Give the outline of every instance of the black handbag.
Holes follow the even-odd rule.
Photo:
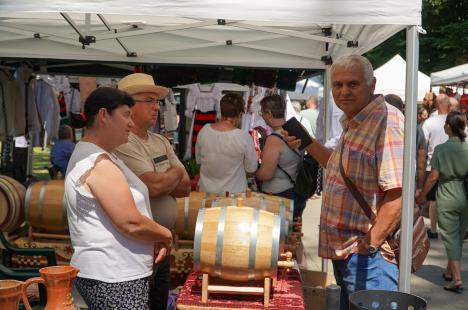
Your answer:
[[[293,185],[295,193],[300,197],[308,199],[316,192],[318,180],[319,163],[310,155],[306,155],[304,156],[295,150],[291,149],[294,153],[301,158],[301,161],[298,168],[298,172],[295,181],[278,163],[277,167],[285,174]],[[280,138],[289,146],[281,135],[274,133],[271,134]]]

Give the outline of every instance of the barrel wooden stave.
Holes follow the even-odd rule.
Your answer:
[[[177,211],[177,217],[175,227],[175,231],[179,238],[179,239],[190,240],[194,240],[196,221],[199,209],[203,207],[210,208],[213,200],[216,198],[217,194],[212,194],[201,192],[191,192],[189,196],[190,197],[176,198],[178,210]]]
[[[2,206],[2,210],[0,213],[0,227],[1,231],[10,233],[18,229],[24,221],[24,199],[26,190],[23,185],[14,179],[4,175],[0,175],[0,205]]]
[[[33,229],[38,229],[45,232],[66,234],[69,232],[65,206],[63,201],[64,191],[64,180],[51,180],[47,181],[44,181],[32,183],[28,188],[26,198],[26,217],[29,224]]]
[[[277,264],[279,249],[280,217],[267,211],[246,207],[216,207],[214,208],[201,210],[203,219],[197,221],[194,251],[194,263],[197,269],[212,276],[235,281],[260,280],[266,277],[276,277]],[[257,217],[254,221],[255,212]]]

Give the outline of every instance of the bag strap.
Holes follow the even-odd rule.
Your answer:
[[[279,165],[279,163],[278,162],[277,166],[288,178],[293,185],[294,186],[296,185],[295,181],[292,178],[290,174]],[[273,132],[273,133],[270,134],[273,135],[281,139],[295,154],[301,157],[302,157],[301,155],[294,151],[295,150],[289,147],[289,146],[281,135]]]
[[[368,218],[372,221],[375,219],[375,215],[371,208],[367,202],[357,188],[353,182],[346,176],[342,162],[342,158],[344,147],[344,139],[342,142],[340,153],[339,163],[340,173],[346,185],[346,186],[360,206]]]

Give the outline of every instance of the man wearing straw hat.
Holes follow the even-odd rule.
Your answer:
[[[152,75],[140,73],[134,73],[123,78],[118,84],[119,89],[131,95],[136,104],[132,107],[132,119],[134,124],[129,135],[128,142],[115,150],[116,155],[145,183],[149,191],[152,214],[155,221],[169,229],[173,229],[176,221],[177,204],[174,198],[188,196],[190,192],[190,179],[184,167],[177,157],[169,141],[163,136],[148,131],[155,125],[160,108],[159,103],[169,92],[167,88],[155,85]],[[166,255],[162,261],[155,264],[150,295],[150,309],[166,309],[169,289],[169,276],[170,264],[169,253],[159,253]],[[159,250],[156,245],[155,252]],[[166,251],[165,247],[160,251]],[[157,258],[158,253],[154,253]]]

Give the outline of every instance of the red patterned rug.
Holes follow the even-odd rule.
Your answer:
[[[189,275],[185,284],[179,294],[176,305],[177,309],[183,310],[190,309],[215,309],[219,310],[228,309],[275,309],[302,310],[305,308],[301,281],[299,272],[293,268],[290,272],[282,274],[281,272],[276,286],[273,290],[268,308],[263,308],[263,296],[230,295],[218,294],[210,294],[206,304],[201,303],[201,288],[202,282],[200,273],[193,272]]]

